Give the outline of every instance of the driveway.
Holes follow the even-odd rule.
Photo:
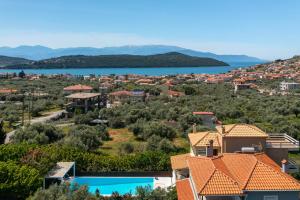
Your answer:
[[[31,120],[30,124],[41,123],[45,123],[52,120],[59,118],[63,113],[64,112],[66,111],[64,110],[60,110],[58,111],[57,111],[49,113],[49,115],[35,118]],[[15,130],[12,131],[6,134],[5,142],[4,142],[5,144],[10,143],[10,138],[15,132]],[[25,124],[29,122],[27,121],[25,121]]]

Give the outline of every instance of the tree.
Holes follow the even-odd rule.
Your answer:
[[[77,126],[76,126],[70,130],[68,135],[62,142],[64,145],[69,146],[75,147],[86,151],[91,150],[97,149],[102,144],[102,140],[105,140],[109,137],[106,129],[100,127],[102,126],[96,126],[96,127],[85,125],[79,125]]]
[[[9,162],[0,162],[0,200],[2,195],[5,195],[13,197],[22,198],[26,197],[31,193],[33,192],[42,185],[42,178],[41,178],[38,170],[34,168],[24,165],[19,165],[12,161],[7,161]],[[6,198],[9,199],[11,198]]]
[[[149,151],[154,151],[158,150],[158,146],[160,141],[161,141],[161,137],[156,135],[152,135],[148,140],[147,138],[146,150]]]
[[[11,138],[13,143],[20,143],[25,142],[31,144],[48,144],[57,141],[63,137],[61,130],[50,124],[44,124],[38,123],[36,124],[30,125],[24,128],[19,128]]]
[[[3,144],[5,140],[6,136],[6,134],[3,127],[3,121],[4,120],[0,119],[0,144]]]
[[[121,155],[133,153],[134,149],[134,147],[131,143],[127,142],[126,143],[122,143],[119,149],[119,151]]]
[[[176,149],[176,147],[171,143],[173,142],[169,142],[171,141],[165,138],[161,140],[158,145],[158,150],[162,151],[166,153],[174,152]]]
[[[26,75],[24,71],[22,70],[23,71],[19,72],[18,76],[21,78],[24,78]]]

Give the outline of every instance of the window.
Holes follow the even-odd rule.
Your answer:
[[[271,195],[267,196],[264,196],[264,200],[278,200],[278,196],[276,195]]]

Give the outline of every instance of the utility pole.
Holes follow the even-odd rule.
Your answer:
[[[25,111],[25,96],[23,92],[22,99],[23,97],[22,102],[22,123],[21,121],[23,127],[24,125]]]

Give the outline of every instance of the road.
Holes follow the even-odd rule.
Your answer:
[[[49,113],[49,115],[36,118],[32,119],[30,122],[30,124],[41,123],[45,123],[54,119],[56,119],[60,117],[63,113],[64,112],[66,111],[64,110],[60,110],[58,111],[57,111]],[[6,134],[5,142],[4,142],[5,144],[10,143],[10,138],[15,132],[15,130],[12,131]],[[28,121],[25,121],[25,124],[28,124]]]

